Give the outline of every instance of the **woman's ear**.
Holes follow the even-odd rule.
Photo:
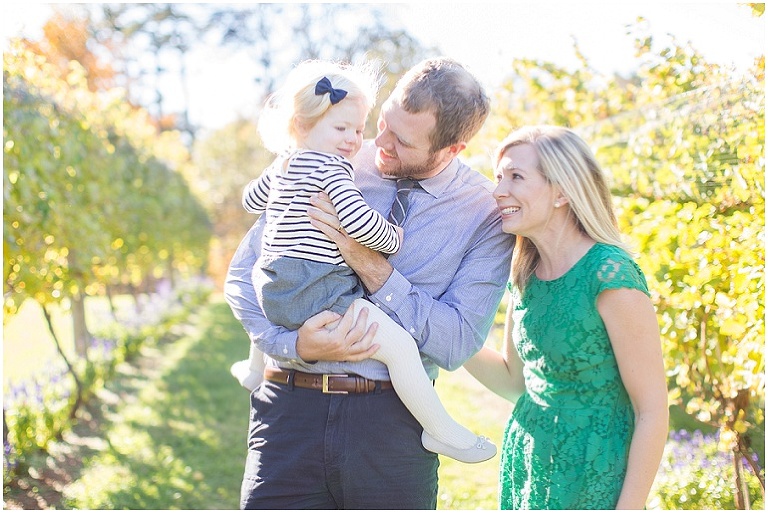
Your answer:
[[[560,192],[555,193],[555,197],[553,205],[555,208],[559,208],[565,205],[569,202],[568,201],[567,197]]]

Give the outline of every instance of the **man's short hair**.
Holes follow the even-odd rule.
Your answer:
[[[480,130],[490,111],[490,101],[482,85],[470,72],[457,62],[449,58],[439,57],[425,60],[413,67],[399,80],[392,97],[404,110],[411,113],[432,112],[436,119],[436,126],[430,137],[430,150],[435,151],[463,141],[468,142]]]

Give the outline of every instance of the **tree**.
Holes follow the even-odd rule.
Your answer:
[[[187,85],[187,59],[191,50],[204,34],[202,21],[208,8],[202,4],[185,4],[124,3],[120,4],[104,4],[93,6],[90,11],[91,34],[95,41],[114,49],[123,65],[121,70],[126,86],[135,103],[147,107],[162,129],[177,129],[188,134],[193,142],[198,128],[190,123],[188,114],[189,100]],[[182,111],[178,113],[166,112],[163,82],[169,78],[178,80],[184,97]]]
[[[89,40],[88,23],[86,19],[69,16],[60,11],[54,11],[53,16],[43,25],[43,37],[39,42],[27,41],[23,42],[35,53],[44,56],[47,61],[59,69],[59,78],[64,79],[70,72],[70,61],[77,61],[86,71],[86,78],[89,90],[93,91],[102,90],[107,90],[114,86],[115,73],[111,65],[103,62],[88,47]]]
[[[387,95],[395,77],[425,54],[422,46],[404,30],[392,27],[384,21],[387,13],[382,6],[366,4],[279,4],[256,3],[237,5],[201,4],[101,4],[90,8],[91,32],[95,42],[101,43],[126,63],[118,72],[135,103],[147,106],[162,128],[176,128],[190,135],[190,145],[196,140],[198,128],[189,122],[187,89],[186,61],[190,54],[204,45],[209,47],[220,44],[222,50],[243,51],[250,55],[253,67],[243,72],[253,77],[257,97],[265,98],[296,62],[314,58],[353,61],[366,57],[381,60],[386,81],[382,93]],[[185,96],[182,113],[166,112],[161,83],[169,79],[178,80]],[[376,115],[371,116],[370,128],[374,129]],[[147,55],[152,56],[152,65],[145,64]]]
[[[385,6],[372,4],[327,4],[319,3],[297,4],[260,4],[246,7],[223,7],[213,12],[208,27],[212,31],[221,33],[221,42],[226,46],[246,50],[258,66],[255,79],[265,96],[273,91],[276,83],[299,61],[309,59],[343,60],[353,62],[365,58],[380,58],[387,71],[397,77],[425,54],[425,49],[408,33],[384,21],[392,15]]]
[[[105,286],[126,281],[136,284],[163,272],[170,261],[177,270],[200,271],[207,251],[209,226],[206,214],[168,157],[184,148],[178,140],[174,142],[168,132],[160,137],[144,113],[131,108],[121,96],[90,93],[83,68],[72,60],[70,74],[59,80],[57,68],[16,42],[4,56],[3,92],[4,122],[3,188],[4,236],[4,320],[15,313],[25,299],[32,298],[42,305],[49,320],[48,306],[68,301],[75,315],[75,340],[79,355],[86,357],[89,340],[82,307],[86,295],[102,292]],[[80,397],[78,376],[52,330],[57,347],[72,373]],[[73,415],[80,403],[76,400]]]

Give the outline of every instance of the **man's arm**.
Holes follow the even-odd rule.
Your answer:
[[[350,237],[333,228],[338,222],[338,215],[329,197],[324,194],[314,195],[309,199],[312,206],[307,208],[311,224],[330,238],[336,243],[344,257],[345,262],[355,271],[368,293],[372,294],[378,291],[389,278],[394,269],[387,259],[379,252],[368,248],[358,243]]]
[[[484,238],[465,254],[454,273],[448,288],[437,297],[433,297],[427,290],[412,283],[395,268],[378,292],[370,296],[370,300],[387,312],[392,312],[416,340],[420,352],[427,356],[440,367],[449,370],[457,369],[482,348],[491,328],[509,276],[512,239],[508,234],[495,233]]]
[[[403,327],[416,339],[420,351],[441,367],[450,370],[458,368],[481,348],[490,330],[509,275],[509,267],[513,244],[512,237],[489,225],[481,240],[463,259],[447,290],[437,300],[425,291],[413,285],[380,254],[367,249],[333,228],[337,223],[335,214],[329,201],[322,196],[311,198],[313,208],[308,209],[313,225],[322,231],[338,245],[347,264],[356,272],[367,289],[370,299],[384,310],[393,312]]]

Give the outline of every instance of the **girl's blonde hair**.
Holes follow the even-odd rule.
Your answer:
[[[524,127],[514,131],[502,141],[496,152],[497,165],[506,151],[513,146],[527,144],[533,147],[539,159],[539,170],[548,182],[556,187],[568,200],[567,206],[580,231],[596,241],[619,247],[631,253],[630,249],[623,240],[614,215],[611,192],[605,176],[593,153],[585,141],[569,128],[543,125]],[[540,260],[540,256],[534,244],[527,237],[517,236],[512,263],[512,281],[520,290],[524,289]]]
[[[332,105],[329,94],[315,94],[315,88],[318,82],[325,77],[329,80],[334,89],[341,89],[347,92],[346,97],[340,101],[361,100],[369,112],[374,107],[379,87],[379,69],[372,63],[350,64],[316,60],[308,60],[300,63],[289,73],[283,86],[267,98],[258,123],[258,131],[266,148],[276,154],[287,152],[296,149],[298,136],[297,121],[310,128],[318,122]]]

